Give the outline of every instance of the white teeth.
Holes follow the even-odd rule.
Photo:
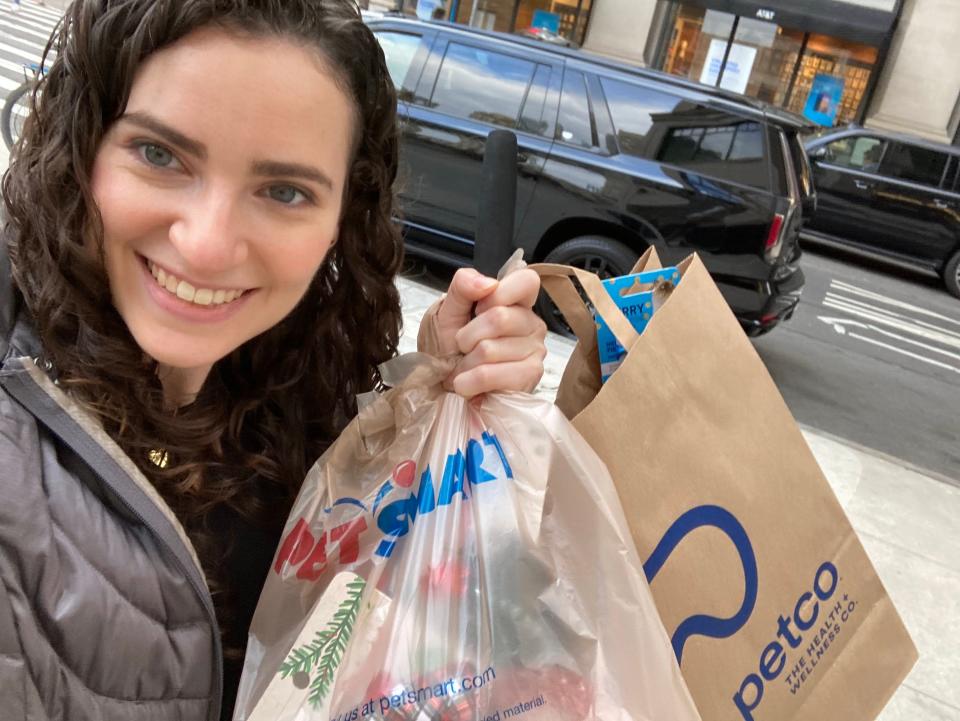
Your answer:
[[[177,297],[188,302],[193,302],[196,290],[192,285],[185,281],[180,281],[176,291]]]
[[[218,305],[231,302],[243,295],[244,290],[231,290],[200,288],[196,288],[186,281],[181,280],[152,263],[148,261],[149,270],[159,285],[182,300],[203,306]]]
[[[198,289],[195,293],[193,300],[193,302],[199,305],[210,305],[213,299],[214,291],[210,289]]]

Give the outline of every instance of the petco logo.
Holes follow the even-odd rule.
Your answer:
[[[336,555],[336,565],[341,566],[359,561],[366,530],[376,527],[382,535],[372,554],[386,558],[390,557],[399,539],[408,534],[418,518],[450,504],[458,494],[465,502],[471,498],[474,487],[501,479],[513,479],[512,470],[498,439],[491,433],[485,431],[479,439],[469,439],[465,450],[459,449],[446,457],[437,491],[433,471],[429,465],[421,473],[416,492],[412,491],[416,478],[417,464],[412,460],[403,461],[394,468],[389,479],[379,488],[369,509],[361,500],[345,497],[337,500],[324,512],[329,514],[338,506],[357,506],[361,514],[329,530],[322,527],[316,536],[307,521],[301,517],[283,540],[272,568],[278,575],[287,567],[296,568],[296,578],[306,581],[317,581],[328,567],[328,555]]]
[[[822,655],[826,653],[857,604],[846,598],[831,608],[821,610],[821,604],[831,600],[836,592],[839,581],[839,571],[833,563],[823,562],[815,573],[810,590],[804,590],[797,599],[791,613],[780,614],[775,623],[773,638],[759,654],[756,673],[747,673],[732,700],[744,721],[754,721],[753,715],[763,700],[765,683],[773,681],[782,675],[787,663],[787,654],[801,645],[805,635],[819,621],[819,627],[811,632],[799,659],[797,669],[803,669],[803,674],[812,672]],[[742,565],[744,580],[744,596],[739,610],[728,619],[698,614],[683,620],[670,638],[676,657],[682,663],[684,646],[691,636],[702,636],[718,639],[729,638],[742,629],[753,614],[757,599],[759,578],[756,557],[746,530],[730,512],[718,506],[706,505],[688,510],[672,524],[644,565],[645,574],[651,584],[674,550],[692,532],[703,527],[712,527],[724,533],[733,544]],[[800,680],[792,681],[792,693],[799,689]],[[788,676],[797,677],[801,672],[795,669]]]

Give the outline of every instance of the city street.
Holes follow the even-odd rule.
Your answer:
[[[799,308],[793,319],[754,343],[799,423],[891,456],[960,484],[960,301],[947,293],[937,280],[859,259],[848,258],[807,246],[801,263],[807,279]]]
[[[880,716],[878,721],[960,721],[960,586],[960,440],[960,300],[948,294],[939,280],[806,244],[801,262],[807,281],[794,318],[752,342],[801,427],[806,440],[904,620],[920,652],[920,660]],[[16,11],[9,0],[0,0],[0,98],[21,85],[25,76],[24,66],[40,62],[43,45],[59,18],[63,0],[49,0],[45,7],[27,0]],[[415,350],[417,329],[424,312],[448,286],[453,269],[410,257],[398,282],[405,322],[400,352]],[[550,334],[545,375],[537,392],[552,399],[573,344],[569,339]],[[0,173],[6,169],[10,158],[0,143]]]

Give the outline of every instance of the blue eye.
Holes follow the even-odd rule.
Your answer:
[[[154,166],[161,168],[168,168],[175,165],[178,162],[172,152],[161,146],[150,143],[143,143],[138,146],[139,152],[146,162]]]
[[[292,186],[286,185],[277,185],[267,188],[267,194],[270,199],[286,205],[297,205],[306,200],[306,195],[300,190]]]

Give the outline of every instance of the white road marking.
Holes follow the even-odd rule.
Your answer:
[[[6,15],[8,16],[0,16],[0,29],[5,29],[9,31],[17,31],[25,35],[31,36],[37,40],[40,44],[45,46],[53,29],[53,25],[47,30],[34,30],[29,27],[25,27],[25,23],[13,22],[9,20],[15,20],[15,16]],[[19,40],[26,40],[28,39],[18,35]]]
[[[884,303],[896,307],[916,313],[932,317],[960,326],[960,317],[956,318],[949,317],[931,310],[885,296],[881,294],[854,286],[839,280],[833,279],[830,287]]]
[[[930,341],[960,349],[960,339],[953,334],[948,332],[933,331],[913,323],[899,320],[888,315],[862,308],[843,301],[835,296],[829,295],[823,302],[823,306],[849,313],[857,317],[892,327],[918,336]]]
[[[0,18],[11,23],[15,29],[20,29],[35,30],[41,32],[46,32],[47,36],[51,34],[59,18],[51,18],[32,16],[26,13],[20,11],[15,13],[6,13],[0,14]]]
[[[819,320],[832,326],[837,333],[841,335],[846,335],[846,328],[850,326],[862,328],[870,328],[867,324],[857,321],[845,318],[817,316]]]
[[[867,303],[832,293],[828,291],[825,299],[844,303],[848,305],[859,307],[869,312],[875,312],[891,318],[899,319],[905,322],[912,323],[935,333],[944,334],[955,339],[960,343],[960,332],[946,329],[934,324],[883,308],[878,307]]]
[[[866,337],[856,333],[850,333],[849,337],[882,347],[894,352],[902,354],[923,362],[960,374],[960,368],[917,354],[877,340]]]
[[[23,60],[19,65],[18,71],[23,73],[23,65],[29,65],[33,63],[40,65],[41,60],[42,48],[37,48],[37,46],[32,46],[28,49],[7,44],[6,40],[10,40],[10,38],[6,38],[0,35],[0,50],[4,50]],[[48,62],[52,62],[53,57],[48,58]]]
[[[846,329],[848,327],[867,329],[874,331],[882,335],[944,355],[956,360],[960,361],[960,354],[953,353],[944,349],[933,346],[908,338],[904,337],[883,329],[876,326],[842,318],[817,316],[820,320],[832,326],[837,333],[841,335],[847,334]]]
[[[0,75],[0,87],[5,91],[5,94],[19,87],[23,83],[11,79],[5,76]]]

